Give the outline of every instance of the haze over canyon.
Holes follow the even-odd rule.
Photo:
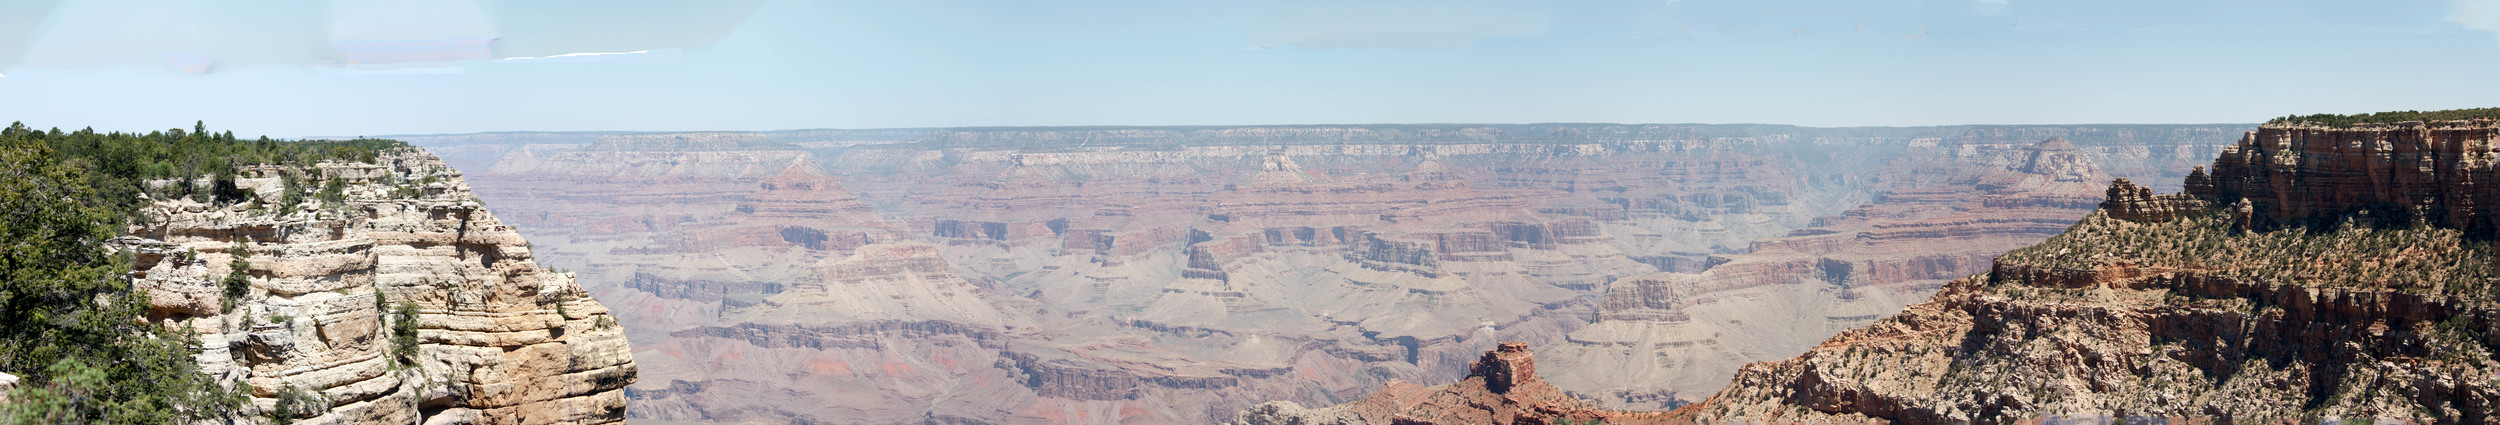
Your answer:
[[[537,263],[572,273],[622,323],[641,377],[625,390],[632,421],[842,423],[1218,423],[1269,399],[1322,407],[1358,399],[1399,382],[1432,386],[1457,380],[1501,341],[1522,341],[1540,357],[1535,371],[1556,389],[1615,409],[1664,410],[1703,400],[1747,363],[1788,358],[1843,330],[1864,326],[1926,298],[1948,280],[1985,272],[1996,255],[2054,236],[2099,206],[2110,178],[2174,183],[2237,139],[2245,125],[2158,125],[1815,128],[1763,125],[1533,124],[987,128],[685,133],[495,133],[393,137],[424,147],[461,170],[480,198],[531,242]]]

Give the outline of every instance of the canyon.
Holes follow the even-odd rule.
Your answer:
[[[198,369],[244,392],[250,404],[244,411],[294,423],[553,424],[623,423],[627,412],[626,387],[636,381],[636,365],[619,321],[570,274],[547,269],[533,260],[531,244],[495,217],[451,167],[421,150],[404,147],[382,151],[372,162],[324,161],[315,166],[251,166],[231,181],[246,197],[236,202],[196,200],[192,197],[149,200],[126,236],[107,241],[108,248],[131,255],[133,288],[149,295],[147,320],[198,336]],[[212,184],[204,178],[155,180],[151,185]]]
[[[1714,266],[1696,273],[1659,273],[1618,280],[1605,291],[1595,323],[1567,335],[1563,342],[1541,350],[1556,384],[1581,391],[1604,388],[1591,395],[1627,408],[1667,410],[1701,399],[1727,382],[1728,373],[1742,364],[1805,350],[1819,337],[1867,324],[1929,294],[1945,281],[1985,271],[1996,255],[2054,235],[2097,206],[2106,176],[2069,141],[2055,139],[2000,153],[1938,159],[1909,168],[1908,179],[1866,204],[1779,237],[1757,239],[1747,253],[1712,256]]]
[[[2241,126],[1995,126],[1819,129],[1775,125],[1499,125],[997,128],[724,133],[507,134],[403,136],[468,172],[465,181],[532,245],[535,262],[579,274],[580,287],[614,310],[641,376],[623,389],[634,421],[837,423],[1218,423],[1269,399],[1322,407],[1463,380],[1508,340],[1539,353],[1539,384],[1603,410],[1661,410],[1703,401],[1747,363],[1791,357],[1842,331],[1878,322],[1960,278],[1988,271],[1992,257],[2060,233],[2100,205],[2109,178],[2179,182],[2246,128]]]

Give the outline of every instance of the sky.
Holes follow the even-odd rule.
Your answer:
[[[2251,123],[2290,114],[2500,106],[2500,0],[2373,1],[1963,0],[1536,2],[1476,1],[1143,1],[465,0],[0,0],[0,119],[34,126],[129,131],[188,127],[196,119],[243,134],[295,137],[519,131],[641,131],[1000,126],[1610,122],[1623,123],[1764,123],[1818,126],[2121,123]]]

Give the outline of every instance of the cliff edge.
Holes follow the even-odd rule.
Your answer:
[[[2121,179],[2112,185],[2103,207],[2056,238],[2000,256],[1990,272],[1951,282],[1932,299],[1873,325],[1839,334],[1794,359],[1747,365],[1728,388],[1680,415],[1699,420],[1986,422],[2061,417],[2153,419],[2251,423],[2329,418],[2428,423],[2491,422],[2500,406],[2500,326],[2492,260],[2493,197],[2495,122],[2482,119],[2331,127],[2298,123],[2269,123],[2224,150],[2211,168],[2190,173],[2183,194],[2159,194]]]
[[[196,357],[202,371],[247,390],[254,412],[308,424],[347,423],[499,424],[622,423],[625,411],[624,387],[635,381],[636,369],[620,325],[566,273],[545,269],[533,261],[529,244],[488,212],[455,171],[421,149],[386,149],[371,163],[327,161],[308,167],[246,167],[233,183],[252,197],[239,202],[206,204],[188,198],[151,200],[128,235],[107,244],[134,256],[134,286],[150,295],[149,320],[197,333],[202,350]],[[151,184],[206,184],[202,181],[163,180]]]

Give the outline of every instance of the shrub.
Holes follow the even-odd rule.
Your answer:
[[[249,293],[249,249],[247,245],[238,241],[229,252],[233,255],[229,265],[230,272],[221,280],[224,295],[221,304],[221,313],[231,312],[238,304],[240,299]]]
[[[336,208],[340,206],[344,203],[345,199],[344,191],[345,183],[344,179],[334,178],[326,180],[318,197],[324,204],[324,208]]]
[[[419,340],[418,335],[418,314],[414,304],[402,303],[392,310],[392,332],[393,354],[402,366],[415,365],[417,360]]]
[[[306,199],[306,193],[303,187],[306,183],[297,172],[283,172],[281,176],[282,190],[281,200],[279,204],[278,213],[283,215],[294,211]]]
[[[288,385],[279,391],[272,409],[267,413],[275,424],[283,425],[290,424],[296,419],[319,415],[327,406],[327,402],[319,395],[311,391],[292,385]]]

